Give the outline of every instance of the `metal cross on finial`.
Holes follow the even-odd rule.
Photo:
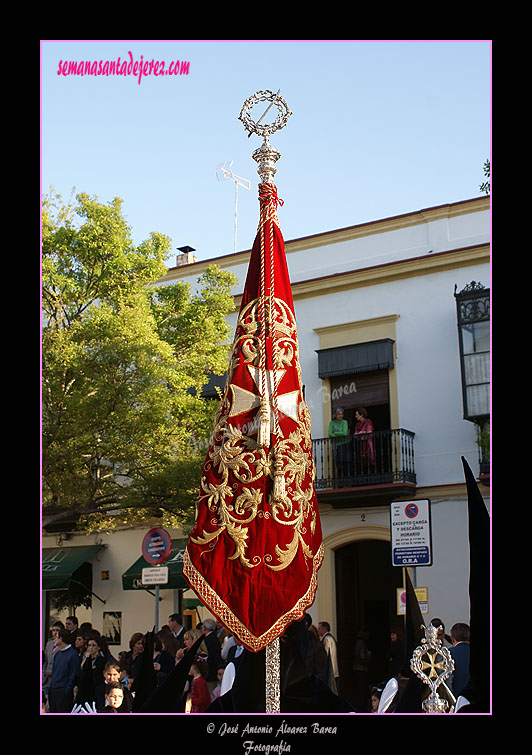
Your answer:
[[[280,152],[271,146],[268,139],[274,132],[281,129],[286,125],[288,118],[292,114],[286,102],[280,95],[280,89],[276,94],[269,90],[256,92],[244,102],[239,118],[248,132],[248,139],[253,132],[264,138],[263,144],[253,153],[252,157],[259,164],[258,171],[262,183],[273,183],[273,177],[276,171],[275,163],[281,156]],[[256,122],[251,119],[251,109],[257,104],[264,101],[271,103]],[[277,106],[278,114],[272,124],[261,124],[262,120],[273,105]]]
[[[425,627],[423,624],[421,628],[425,630],[425,638],[421,645],[414,650],[411,660],[411,669],[430,689],[430,694],[422,704],[423,710],[427,713],[443,713],[449,709],[448,701],[440,696],[437,691],[440,685],[447,689],[444,681],[454,670],[454,661],[448,649],[443,646],[437,635],[437,628],[433,626]]]

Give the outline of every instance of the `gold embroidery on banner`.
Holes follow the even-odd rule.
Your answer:
[[[238,559],[248,569],[263,563],[273,571],[283,570],[292,562],[300,548],[306,560],[314,557],[308,541],[316,529],[316,512],[312,510],[315,472],[310,431],[310,413],[302,395],[302,386],[298,352],[297,331],[293,314],[285,302],[278,299],[270,301],[271,318],[269,322],[272,337],[276,339],[277,362],[265,383],[271,384],[274,371],[280,381],[288,368],[296,369],[300,390],[280,395],[277,410],[294,420],[297,426],[287,437],[278,437],[276,444],[268,449],[258,445],[256,438],[258,411],[252,421],[240,427],[232,423],[238,415],[259,408],[259,396],[231,383],[234,368],[241,363],[246,364],[257,388],[260,353],[258,299],[249,303],[240,314],[236,329],[231,362],[223,398],[215,420],[204,472],[211,471],[210,480],[203,476],[198,504],[205,503],[213,515],[209,523],[214,529],[203,529],[202,534],[190,538],[195,544],[208,546],[207,551],[214,549],[223,531],[231,538],[235,547],[230,559]],[[278,524],[291,529],[290,542],[284,546],[276,545],[274,554],[253,554],[253,543],[249,543],[249,526],[257,517],[271,518]],[[282,474],[282,485],[270,494],[269,500],[263,501],[263,492],[251,485],[264,477],[274,479],[274,473]]]

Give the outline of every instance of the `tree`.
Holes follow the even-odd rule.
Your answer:
[[[42,355],[43,503],[45,515],[78,517],[78,529],[97,529],[144,521],[156,512],[169,527],[191,521],[206,447],[216,403],[200,397],[209,374],[223,374],[227,366],[229,329],[225,317],[235,307],[229,290],[236,278],[213,265],[199,278],[200,290],[193,296],[189,285],[153,286],[166,271],[164,261],[171,246],[168,237],[155,233],[135,248],[121,210],[122,200],[116,198],[106,205],[83,193],[76,196],[76,204],[63,204],[61,198],[50,194],[43,202],[42,241]]]
[[[488,180],[484,182],[480,185],[480,191],[486,194],[490,194],[490,161],[489,159],[484,162],[484,175]]]

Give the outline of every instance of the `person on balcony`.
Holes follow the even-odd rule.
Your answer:
[[[366,408],[358,408],[355,412],[356,423],[354,433],[357,450],[357,458],[360,468],[361,474],[369,474],[374,471],[375,465],[374,440],[373,439],[374,427],[372,421],[369,419]]]
[[[349,477],[351,473],[351,440],[349,435],[348,422],[344,418],[344,413],[342,408],[338,407],[335,411],[335,418],[330,421],[328,434],[333,440],[333,456],[336,468],[336,474],[341,480],[341,486],[345,478]]]

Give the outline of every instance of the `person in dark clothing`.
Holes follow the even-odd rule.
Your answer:
[[[332,692],[327,685],[307,670],[305,662],[308,641],[305,622],[301,620],[290,625],[280,639],[280,704],[282,713],[355,713],[354,709],[350,702]],[[265,713],[265,649],[255,653],[245,649],[241,657],[234,683],[229,691],[212,702],[206,712],[210,713]]]
[[[401,671],[404,661],[404,653],[405,655],[404,645],[402,639],[402,630],[395,628],[390,631],[390,645],[387,654],[387,660],[388,664],[387,671],[387,678],[398,677]]]
[[[207,684],[209,689],[209,695],[217,684],[217,671],[221,662],[221,646],[216,631],[216,621],[208,619],[203,622],[204,642],[208,652],[208,671],[206,677]]]
[[[172,634],[177,641],[178,649],[184,647],[184,639],[185,629],[183,625],[183,620],[181,614],[175,613],[169,616],[168,622],[168,626]]]
[[[438,638],[442,642],[442,646],[449,647],[453,644],[450,636],[445,633],[445,626],[440,618],[433,618],[431,621],[431,625],[438,628]]]
[[[74,616],[70,616],[65,619],[65,629],[72,634],[79,628],[79,620]]]
[[[97,709],[104,707],[105,701],[105,687],[104,670],[106,663],[101,647],[99,635],[93,633],[88,637],[87,646],[87,652],[81,662],[81,666],[79,674],[79,685],[76,700],[76,704],[95,703]]]
[[[124,695],[124,688],[119,682],[110,682],[107,686],[105,694],[105,707],[98,709],[98,713],[118,713],[123,712],[121,709],[123,705]]]
[[[103,673],[105,682],[105,687],[106,691],[111,688],[108,686],[113,683],[119,683],[124,692],[123,697],[123,701],[118,711],[119,713],[130,712],[132,711],[133,698],[130,691],[127,687],[127,685],[122,684],[121,679],[122,670],[120,664],[115,661],[108,661],[105,666]]]
[[[98,640],[100,652],[103,656],[106,663],[110,661],[116,661],[109,648],[107,639],[104,635],[98,634]],[[91,636],[91,633],[87,636]]]
[[[155,635],[154,642],[154,649],[155,653],[153,661],[158,683],[161,683],[172,671],[175,664],[175,653],[177,649],[177,640],[171,633],[167,637],[159,632]],[[174,650],[173,654],[166,648],[171,646]]]
[[[137,677],[142,663],[142,657],[144,650],[144,633],[137,632],[132,635],[129,644],[130,650],[123,655],[120,662],[121,667],[126,671],[128,676],[133,679]]]
[[[321,643],[320,637],[317,629],[312,623],[312,617],[306,612],[304,619],[308,634],[308,645],[306,655],[306,665],[309,672],[327,684],[328,679],[328,657],[324,647]]]
[[[353,675],[353,692],[355,709],[361,713],[366,713],[370,712],[371,699],[370,701],[369,672],[368,668],[372,653],[367,644],[370,636],[368,630],[362,629],[356,634],[354,646]]]
[[[470,680],[470,630],[469,625],[462,623],[455,623],[451,629],[451,636],[452,646],[450,652],[455,664],[454,670],[450,684],[453,693],[456,698],[460,695]]]
[[[79,670],[79,655],[70,642],[71,638],[70,633],[64,629],[59,629],[55,639],[55,643],[58,649],[54,656],[49,688],[49,705],[50,713],[70,713],[73,706],[73,689]]]

